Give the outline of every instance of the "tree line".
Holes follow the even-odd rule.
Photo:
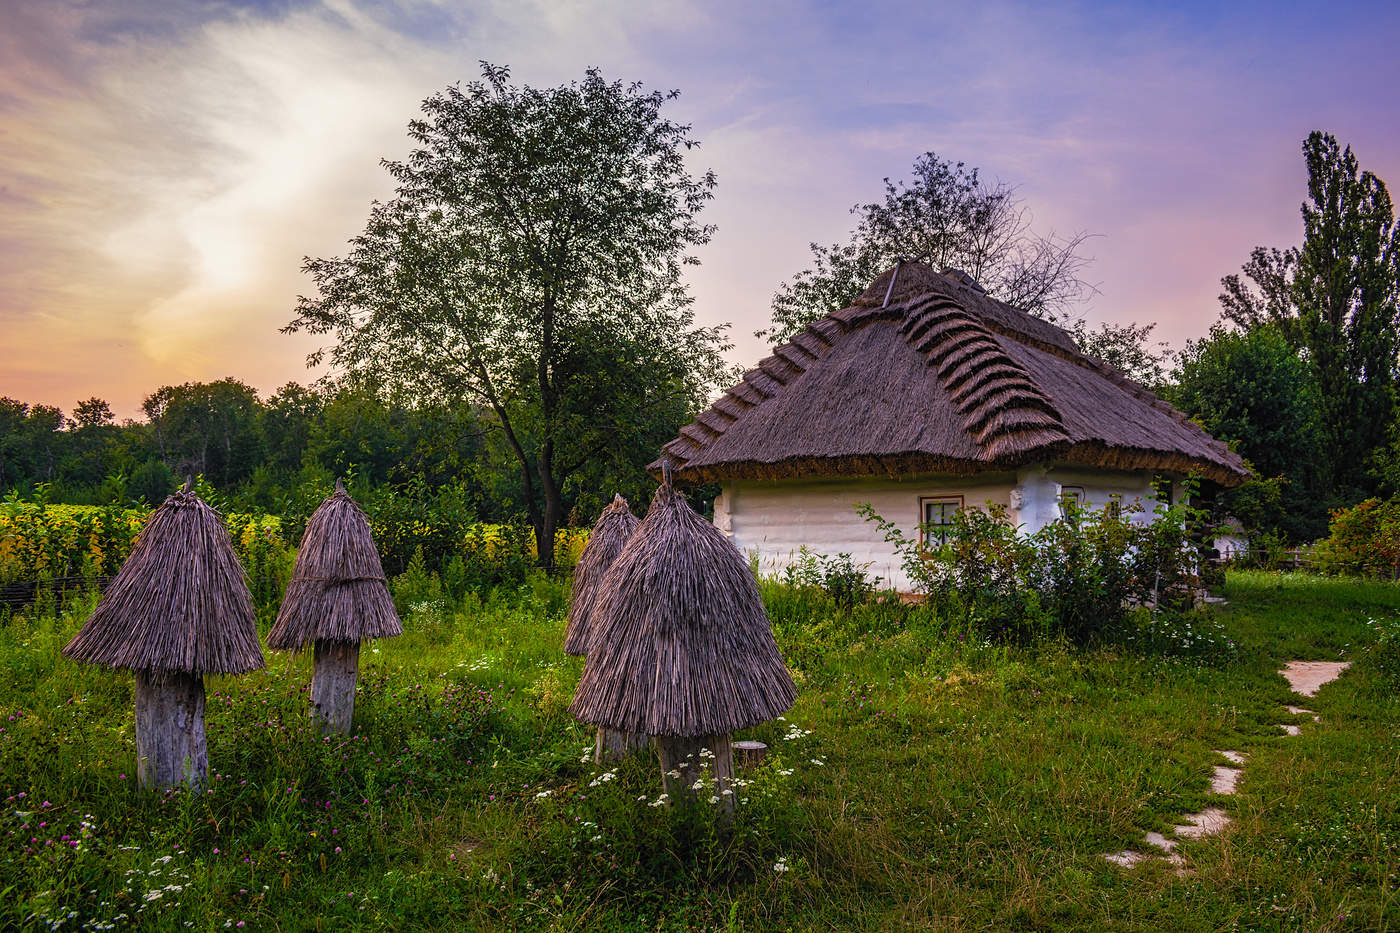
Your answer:
[[[689,167],[699,141],[662,111],[677,96],[605,79],[594,69],[575,82],[544,89],[512,84],[508,69],[483,63],[481,79],[430,95],[408,130],[413,147],[406,160],[385,162],[395,195],[371,205],[365,226],[342,255],[303,261],[315,291],[300,300],[286,329],[326,339],[308,362],[329,365],[334,377],[312,389],[291,383],[264,399],[236,378],[159,388],[144,400],[145,422],[116,425],[102,399],[80,402],[70,419],[54,408],[7,399],[0,403],[0,490],[43,483],[72,501],[159,497],[178,473],[192,469],[247,505],[275,510],[307,471],[355,472],[366,486],[411,486],[425,495],[446,489],[485,521],[519,516],[533,527],[538,553],[550,556],[561,524],[589,521],[615,491],[642,500],[649,489],[644,466],[737,372],[724,362],[725,329],[696,326],[682,272],[714,232],[698,218],[715,193],[715,175]],[[851,208],[857,222],[847,243],[812,247],[812,264],[778,288],[763,336],[778,344],[819,316],[840,309],[897,259],[919,259],[972,274],[993,296],[1066,327],[1083,348],[1168,398],[1250,461],[1256,479],[1220,497],[1220,509],[1284,541],[1308,540],[1325,533],[1329,509],[1400,491],[1400,430],[1396,393],[1400,246],[1387,187],[1331,136],[1317,131],[1302,146],[1309,177],[1300,246],[1256,249],[1238,274],[1225,276],[1218,324],[1175,356],[1152,338],[1153,322],[1089,326],[1078,312],[1095,292],[1084,251],[1092,235],[1041,233],[1013,186],[987,183],[976,168],[926,152],[914,161],[911,181],[885,180],[883,198]]]

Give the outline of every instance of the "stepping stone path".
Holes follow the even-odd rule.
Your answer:
[[[1198,813],[1185,815],[1183,824],[1175,826],[1171,837],[1155,832],[1148,832],[1143,839],[1149,851],[1126,850],[1102,856],[1110,862],[1123,868],[1132,868],[1145,861],[1160,857],[1174,867],[1179,876],[1187,873],[1184,861],[1175,850],[1180,839],[1198,839],[1220,833],[1230,822],[1230,816],[1221,808],[1210,807]],[[1295,693],[1309,697],[1314,696],[1323,685],[1339,677],[1349,666],[1349,662],[1289,661],[1280,672]],[[1245,755],[1233,750],[1216,750],[1229,764],[1215,764],[1211,781],[1211,792],[1222,795],[1233,795],[1245,761]],[[1292,715],[1311,715],[1314,723],[1321,720],[1312,710],[1290,705],[1285,709]],[[1280,724],[1280,728],[1289,736],[1301,734],[1297,724]]]

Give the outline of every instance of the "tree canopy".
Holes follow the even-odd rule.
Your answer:
[[[1385,444],[1394,413],[1394,390],[1400,350],[1400,229],[1395,225],[1393,204],[1385,183],[1371,172],[1361,170],[1355,154],[1329,134],[1315,130],[1302,145],[1308,175],[1308,200],[1302,204],[1303,245],[1284,249],[1257,247],[1239,273],[1222,279],[1222,320],[1247,331],[1266,325],[1276,328],[1296,353],[1308,363],[1318,388],[1319,421],[1327,454],[1325,469],[1328,485],[1350,498],[1375,486],[1366,469]]]
[[[506,68],[485,64],[480,81],[449,87],[423,101],[423,117],[408,124],[415,147],[405,161],[384,163],[397,185],[392,199],[372,206],[367,224],[344,257],[306,260],[317,294],[302,299],[288,330],[333,336],[328,358],[336,370],[418,401],[470,400],[491,411],[503,441],[517,459],[541,558],[548,563],[563,507],[562,486],[597,458],[615,455],[662,422],[671,431],[678,412],[690,413],[727,374],[720,331],[695,325],[681,271],[713,231],[696,219],[716,186],[712,172],[691,176],[684,156],[697,145],[688,128],[663,116],[662,109],[677,93],[651,92],[588,72],[582,80],[550,89],[513,85]]]
[[[884,180],[884,200],[852,206],[858,222],[848,243],[826,247],[810,243],[813,265],[782,285],[772,300],[772,325],[756,334],[775,344],[784,342],[812,321],[846,306],[878,276],[901,258],[923,257],[935,268],[954,267],[974,277],[992,296],[1035,315],[1057,320],[1095,289],[1081,276],[1089,260],[1081,251],[1089,235],[1080,232],[1065,238],[1034,233],[1028,209],[1009,184],[983,182],[978,169],[944,159],[929,151],[914,160],[912,182]]]

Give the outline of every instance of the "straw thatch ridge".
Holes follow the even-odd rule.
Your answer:
[[[164,673],[242,673],[264,667],[246,576],[218,513],[188,489],[171,496],[149,516],[131,552],[86,624],[63,650],[64,657],[88,663],[148,672],[157,677]]]
[[[298,650],[315,641],[353,642],[402,635],[403,628],[392,601],[367,516],[338,483],[336,492],[322,502],[308,522],[297,556],[293,576],[268,639],[269,647],[279,650]]]
[[[748,561],[724,534],[693,511],[668,483],[655,493],[649,512],[606,573],[590,619],[586,667],[570,709],[580,721],[609,729],[655,736],[696,736],[725,734],[773,719],[792,707],[796,689],[780,656]]]
[[[586,654],[590,615],[600,589],[600,585],[606,572],[640,523],[623,497],[616,494],[614,500],[600,513],[574,571],[571,603],[567,621],[566,639],[564,649],[570,655],[581,656]]]
[[[884,274],[850,306],[817,321],[776,350],[669,443],[649,469],[658,474],[663,460],[673,465],[677,481],[692,483],[741,478],[771,479],[820,475],[907,475],[912,472],[967,474],[1051,462],[1116,469],[1149,469],[1195,474],[1224,485],[1238,485],[1249,473],[1240,457],[1162,400],[1109,365],[1081,353],[1065,330],[992,299],[955,269],[939,273],[920,263],[903,263],[888,306],[882,305],[893,270]]]

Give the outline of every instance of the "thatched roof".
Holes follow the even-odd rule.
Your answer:
[[[922,263],[905,263],[884,308],[892,270],[881,276],[849,307],[818,320],[776,350],[662,449],[678,480],[687,482],[822,475],[895,475],[938,472],[961,474],[1006,469],[1037,462],[1191,473],[1231,486],[1249,476],[1241,458],[1154,394],[1101,361],[1083,355],[1064,330],[988,297],[970,278],[952,269],[939,273]]]
[[[297,650],[314,641],[358,642],[369,639],[402,635],[403,629],[392,600],[367,517],[338,482],[335,493],[323,501],[309,520],[297,555],[292,577],[267,643],[277,650]]]
[[[580,657],[586,653],[589,615],[596,600],[605,573],[640,523],[623,497],[616,494],[614,500],[600,513],[574,571],[572,589],[572,597],[567,623],[565,652]]]
[[[699,736],[728,733],[775,718],[790,708],[797,691],[778,652],[753,573],[744,557],[723,533],[695,513],[669,483],[662,483],[645,518],[606,573],[590,617],[586,667],[570,710],[581,721],[611,729],[654,736]]]
[[[242,673],[264,667],[247,580],[219,515],[188,488],[167,498],[148,518],[132,550],[90,618],[63,651],[64,656],[77,661],[155,673]]]

